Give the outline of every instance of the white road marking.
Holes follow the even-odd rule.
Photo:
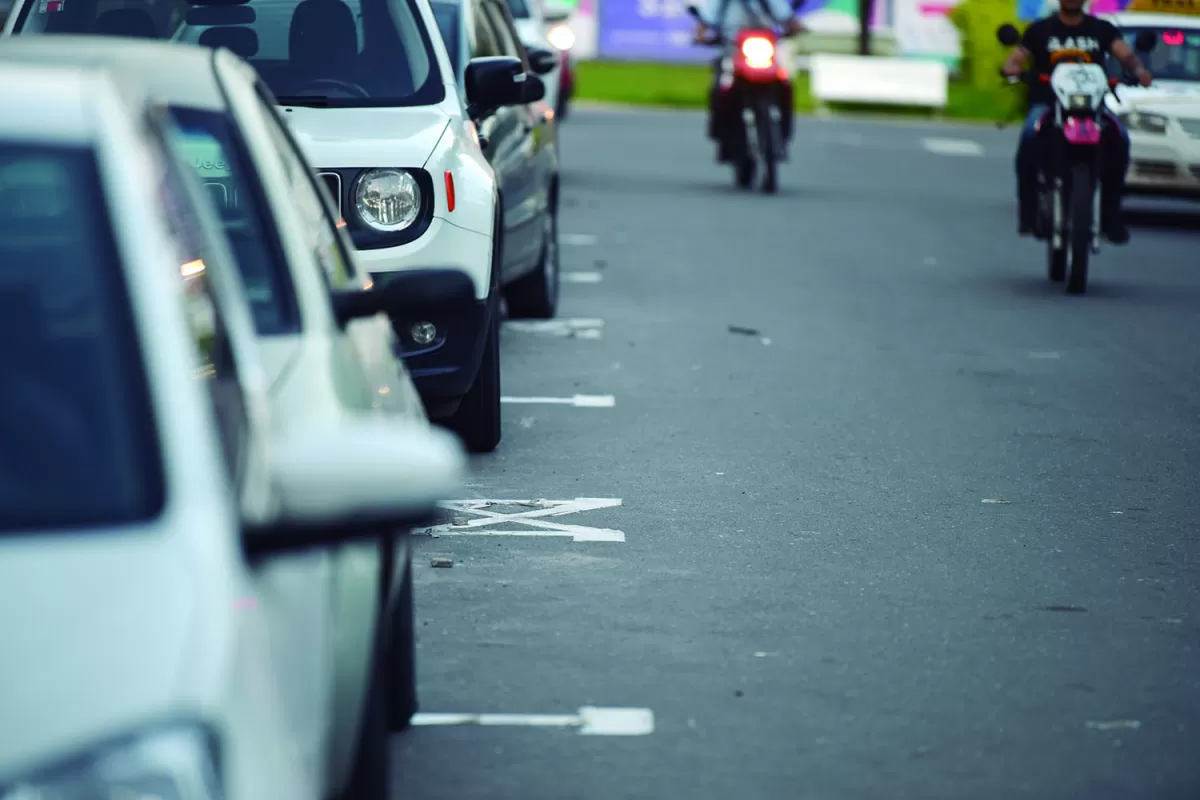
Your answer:
[[[644,736],[654,732],[654,717],[651,709],[639,708],[605,708],[584,706],[575,714],[466,714],[444,713],[416,713],[410,723],[415,726],[461,726],[465,725],[576,728],[579,735],[610,736]]]
[[[600,339],[604,320],[579,318],[575,319],[528,320],[511,320],[504,323],[505,328],[520,332],[539,334],[570,338],[593,339]]]
[[[560,273],[560,281],[567,283],[574,283],[594,284],[602,282],[602,275],[596,271],[569,271]]]
[[[925,149],[938,155],[963,156],[982,156],[984,152],[983,147],[975,141],[956,138],[922,138],[922,144]]]
[[[526,397],[502,396],[500,402],[508,404],[552,404],[567,405],[580,408],[610,408],[615,406],[615,397],[611,395],[576,395],[569,397],[544,397],[540,396]]]
[[[559,235],[559,244],[569,246],[591,246],[597,244],[597,236],[589,234],[576,234],[564,233]]]
[[[1038,352],[1030,352],[1029,357],[1033,359],[1046,360],[1056,360],[1061,358],[1061,353],[1056,351],[1040,351]]]
[[[622,506],[622,500],[618,498],[576,498],[572,500],[549,500],[479,499],[446,501],[439,504],[442,508],[455,513],[474,516],[474,520],[462,518],[413,533],[437,537],[473,535],[478,536],[569,537],[576,542],[625,542],[624,531],[553,522],[545,518],[581,512]],[[490,510],[495,506],[517,506],[526,510],[507,513]],[[487,527],[504,523],[522,525],[528,528],[495,529]]]

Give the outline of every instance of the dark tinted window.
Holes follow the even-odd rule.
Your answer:
[[[299,325],[288,269],[284,261],[271,216],[266,213],[265,200],[257,183],[257,173],[245,168],[247,157],[224,113],[174,107],[170,110],[176,125],[176,143],[196,171],[219,215],[240,269],[253,312],[257,331],[265,335],[295,331]]]
[[[1156,79],[1191,81],[1200,81],[1200,31],[1165,27],[1130,27],[1121,28],[1122,34],[1128,44],[1133,48],[1136,37],[1144,31],[1150,31],[1156,38],[1156,47],[1151,53],[1137,53]],[[1114,75],[1122,71],[1115,59],[1110,59],[1109,69]]]
[[[457,75],[461,67],[459,54],[460,44],[459,29],[460,23],[459,18],[460,12],[458,4],[444,3],[433,3],[432,7],[437,25],[449,54],[452,67]]]
[[[163,502],[163,481],[151,407],[125,283],[95,162],[89,151],[47,146],[0,143],[0,530],[123,523],[156,515]]]
[[[514,18],[521,19],[531,18],[531,14],[525,0],[508,0],[508,5]]]
[[[429,105],[445,98],[429,38],[418,10],[418,0],[253,0],[239,5],[211,0],[211,5],[194,5],[185,0],[72,0],[64,3],[26,3],[17,24],[17,32],[117,35],[178,40],[228,48],[252,63],[282,103],[307,101],[339,106]]]

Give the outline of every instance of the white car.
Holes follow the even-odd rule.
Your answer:
[[[107,37],[56,36],[11,38],[0,51],[0,59],[104,69],[131,85],[145,85],[173,119],[174,142],[204,182],[229,242],[251,302],[259,349],[268,378],[274,423],[285,431],[371,412],[406,417],[415,425],[428,425],[423,407],[393,350],[391,325],[379,309],[395,314],[457,309],[474,303],[471,279],[459,272],[404,272],[396,282],[376,288],[357,270],[353,250],[340,231],[317,179],[280,119],[269,94],[254,69],[227,50],[152,41],[124,41]],[[297,666],[292,679],[313,697],[329,699],[329,719],[305,728],[309,760],[318,765],[331,794],[350,781],[377,651],[387,667],[388,729],[403,729],[416,709],[411,588],[408,547],[387,530],[376,539],[308,558],[306,584],[298,578],[292,586],[330,622],[329,638],[314,639],[306,621],[284,634],[296,642],[310,641],[313,659]]]
[[[1150,54],[1139,53],[1154,77],[1151,87],[1119,86],[1107,101],[1109,108],[1120,117],[1130,134],[1131,160],[1126,182],[1128,194],[1156,194],[1200,198],[1200,16],[1131,11],[1105,17],[1120,28],[1127,41],[1132,42],[1140,32],[1152,32],[1158,41]]]
[[[254,66],[275,95],[310,162],[317,167],[339,207],[362,268],[382,285],[404,270],[453,268],[467,273],[473,281],[476,301],[468,310],[393,317],[402,355],[431,417],[446,420],[472,451],[489,452],[499,444],[501,430],[498,308],[501,290],[542,295],[535,258],[529,258],[527,272],[500,274],[498,249],[536,252],[544,237],[539,214],[503,214],[494,171],[481,152],[475,126],[499,107],[536,102],[544,93],[544,85],[526,74],[519,59],[482,58],[468,68],[465,108],[426,0],[192,0],[146,0],[134,6],[112,7],[103,0],[72,0],[66,3],[18,0],[5,29],[10,34],[69,33],[168,39],[229,48]],[[533,194],[517,209],[540,212],[553,198]]]
[[[5,390],[0,396],[0,678],[0,797],[150,797],[201,800],[321,800],[327,770],[310,746],[331,715],[333,688],[311,678],[329,673],[338,635],[313,574],[322,554],[426,518],[436,501],[459,491],[466,459],[454,436],[410,420],[365,412],[290,426],[277,426],[255,334],[255,314],[202,188],[171,142],[166,115],[152,107],[140,89],[99,69],[27,62],[5,46],[0,57],[0,316]],[[383,662],[371,666],[375,692]],[[331,580],[327,564],[315,574]],[[384,798],[365,790],[354,797]]]
[[[564,9],[544,7],[541,0],[507,0],[521,41],[526,47],[557,52],[560,65],[546,76],[547,90],[547,101],[559,120],[566,119],[569,109],[569,102],[574,91],[574,81],[575,67],[572,52],[576,37],[570,25],[570,12]]]

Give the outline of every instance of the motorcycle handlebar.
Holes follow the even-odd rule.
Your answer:
[[[1026,83],[1032,83],[1035,77],[1038,83],[1047,84],[1050,82],[1050,75],[1046,73],[1036,73],[1030,70],[1023,71],[1016,76],[1009,76],[1001,69],[1000,74],[1009,84]],[[1131,76],[1116,78],[1108,78],[1108,84],[1111,90],[1119,85],[1135,86],[1139,85],[1137,79]]]

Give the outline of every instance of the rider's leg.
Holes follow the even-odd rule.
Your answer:
[[[714,63],[712,85],[710,90],[709,103],[708,135],[710,139],[719,141],[718,121],[721,67],[721,60],[717,59]]]
[[[1015,160],[1015,168],[1017,179],[1019,234],[1024,235],[1033,232],[1037,211],[1037,186],[1040,167],[1040,157],[1037,125],[1049,107],[1043,104],[1032,105],[1023,125]]]
[[[1107,238],[1114,243],[1119,244],[1129,241],[1129,233],[1121,218],[1121,207],[1125,186],[1125,181],[1130,159],[1130,142],[1128,133],[1114,115],[1106,114],[1109,123],[1102,134],[1101,201],[1101,226]]]

